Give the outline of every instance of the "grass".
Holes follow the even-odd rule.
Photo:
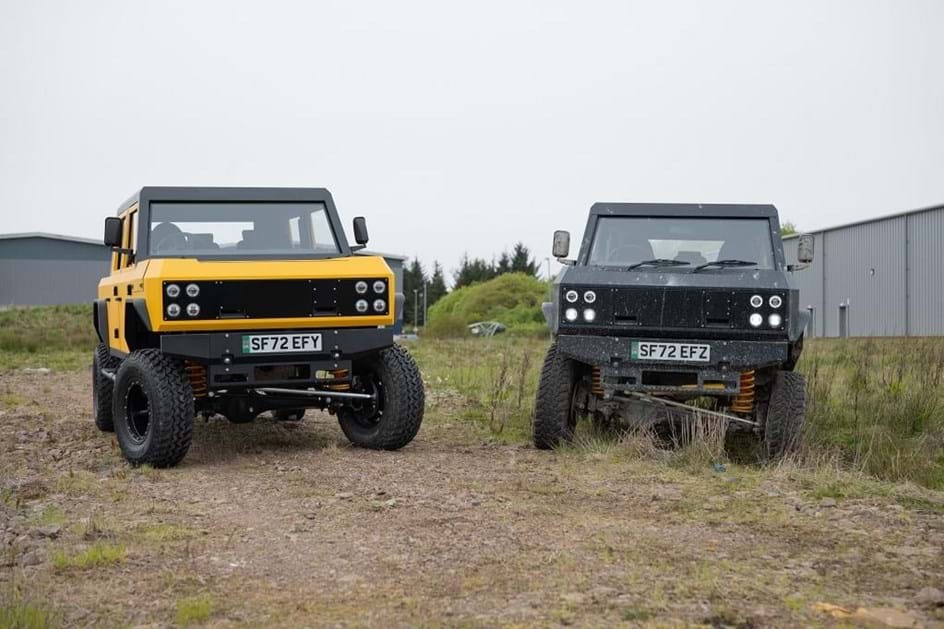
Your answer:
[[[7,602],[0,602],[0,629],[46,629],[60,625],[59,616],[52,610],[41,604],[24,600],[18,596]]]
[[[835,466],[883,480],[910,482],[929,488],[944,489],[944,338],[896,339],[810,339],[798,367],[808,378],[808,415],[799,461],[807,467]],[[421,366],[429,394],[428,401],[446,421],[470,422],[487,438],[509,442],[529,441],[536,386],[548,341],[546,337],[508,334],[490,338],[425,338],[409,346]],[[11,309],[0,312],[0,364],[7,368],[48,367],[57,370],[87,369],[95,340],[87,305]],[[479,287],[478,293],[457,301],[449,312],[465,314],[497,308],[514,308],[516,304]],[[681,458],[690,457],[692,462],[719,459],[712,444],[705,449],[689,448]],[[0,407],[12,408],[25,402],[10,391],[0,397]],[[641,455],[650,449],[638,439],[629,444]],[[69,488],[80,492],[85,479],[70,479]],[[505,282],[521,280],[506,277]]]
[[[797,461],[799,465],[814,469],[838,468],[882,480],[911,483],[934,489],[944,489],[944,339],[818,339],[809,341],[798,368],[807,378],[808,416]],[[522,337],[496,337],[489,339],[424,339],[409,346],[419,363],[430,392],[428,401],[449,421],[469,421],[496,440],[519,442],[530,438],[535,392],[548,340]],[[670,456],[654,445],[650,434],[623,435],[617,442],[579,431],[577,446],[587,450],[621,447],[636,457],[647,457],[689,468],[724,462],[732,453],[722,447],[715,421],[709,419],[694,424],[695,437],[683,439],[686,445]]]
[[[92,348],[95,343],[95,334],[92,325],[91,306],[85,304],[73,305],[22,308],[18,307],[0,311],[0,351],[11,352],[39,353],[54,350],[64,350],[83,347]]]
[[[808,416],[801,455],[810,463],[822,458],[836,458],[845,467],[887,480],[913,482],[927,487],[944,488],[944,339],[853,339],[837,340],[824,339],[809,343],[798,368],[807,375]]]
[[[176,611],[176,620],[177,624],[183,626],[201,623],[209,619],[212,614],[214,609],[213,600],[209,595],[205,594],[183,599],[177,602]]]
[[[75,554],[70,554],[63,550],[56,551],[52,557],[53,566],[59,571],[72,570],[86,570],[121,563],[125,560],[127,554],[124,545],[102,542],[98,542]]]
[[[425,340],[410,344],[409,348],[419,363],[428,389],[436,392],[428,398],[428,403],[436,405],[445,416],[453,420],[473,422],[484,432],[504,441],[518,441],[530,439],[531,422],[538,379],[547,344],[546,340],[508,336],[477,339],[449,339]]]

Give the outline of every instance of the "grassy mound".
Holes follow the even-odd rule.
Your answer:
[[[468,334],[466,325],[480,321],[499,321],[507,327],[509,332],[521,334],[544,334],[547,330],[540,306],[546,299],[548,290],[547,283],[525,274],[514,273],[501,275],[491,280],[458,289],[445,296],[430,308],[428,333],[437,336],[464,336]]]

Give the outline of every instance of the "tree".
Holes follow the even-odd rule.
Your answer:
[[[403,293],[405,298],[404,311],[404,325],[412,325],[416,322],[423,323],[422,318],[423,307],[422,296],[424,286],[427,280],[422,265],[416,256],[408,266],[404,268],[403,277]],[[419,317],[415,308],[418,301]],[[415,296],[413,292],[417,291]]]
[[[530,251],[521,241],[515,244],[511,257],[511,261],[510,268],[511,272],[517,272],[524,273],[531,276],[537,276],[538,272],[538,266],[535,260],[530,257]]]
[[[503,252],[501,255],[497,264],[495,267],[495,275],[501,275],[512,271],[512,260],[507,252]]]
[[[464,254],[460,264],[460,268],[454,272],[454,288],[460,288],[478,282],[486,281],[496,276],[496,272],[495,265],[479,258],[469,259],[468,254]]]
[[[781,224],[780,231],[782,236],[790,235],[798,233],[796,226],[792,221],[786,221]]]
[[[430,307],[434,304],[447,293],[447,288],[445,283],[443,270],[438,261],[434,261],[433,272],[428,284],[427,293],[428,304]]]

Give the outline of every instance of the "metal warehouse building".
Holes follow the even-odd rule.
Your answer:
[[[108,273],[111,256],[101,241],[38,232],[0,235],[0,306],[19,305],[45,305],[90,302],[95,297],[98,282],[103,275]]]
[[[806,336],[921,336],[944,335],[944,205],[877,218],[815,232],[815,258],[811,267],[793,274],[800,289],[801,306],[811,310],[812,316]],[[796,262],[797,237],[787,237],[784,242],[788,263]]]
[[[95,297],[99,280],[109,273],[111,254],[101,241],[38,232],[0,235],[0,307],[15,305],[44,305],[90,303]],[[403,287],[403,264],[407,257],[392,254],[372,253],[364,251],[360,255],[382,255],[394,273],[396,286]]]

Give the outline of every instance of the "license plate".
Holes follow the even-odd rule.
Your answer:
[[[650,361],[679,361],[710,362],[710,346],[706,344],[693,344],[633,341],[631,347],[631,360]]]
[[[320,352],[322,348],[322,336],[319,332],[312,334],[287,334],[243,335],[242,340],[242,350],[244,354],[284,353],[303,352]]]

